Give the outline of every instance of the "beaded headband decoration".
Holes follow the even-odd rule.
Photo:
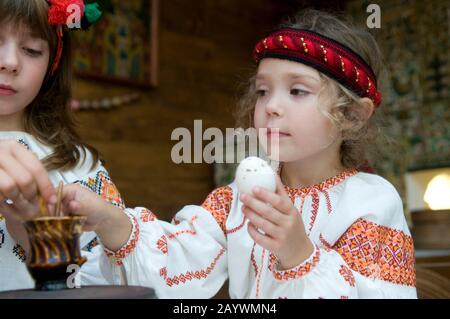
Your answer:
[[[73,12],[69,6],[76,5],[80,10],[81,17],[80,23],[81,29],[86,30],[101,18],[102,14],[99,8],[99,4],[95,2],[93,3],[84,3],[83,0],[47,0],[49,5],[48,16],[48,20],[49,24],[55,26],[58,38],[58,43],[56,55],[50,70],[50,75],[54,74],[58,67],[61,59],[63,47],[63,33],[64,27],[69,30],[72,30],[67,27],[67,22]]]
[[[359,55],[349,48],[336,41],[312,31],[287,28],[283,28],[273,33],[266,38],[262,40],[256,45],[252,56],[257,64],[264,58],[278,58],[303,63],[314,68],[332,78],[361,97],[368,97],[373,101],[376,107],[379,107],[381,103],[381,93],[377,90],[376,81],[376,76],[371,68]]]

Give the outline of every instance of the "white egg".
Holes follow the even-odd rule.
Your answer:
[[[276,182],[275,173],[268,163],[262,159],[257,157],[248,157],[241,162],[238,167],[236,171],[236,176],[235,180],[239,193],[244,193],[251,194],[254,187],[258,186],[269,190],[270,191],[275,192],[276,188]]]

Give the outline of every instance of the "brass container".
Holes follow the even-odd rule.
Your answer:
[[[87,259],[81,255],[79,240],[86,218],[78,216],[64,216],[60,217],[43,217],[25,222],[25,227],[27,231],[30,243],[30,252],[27,261],[27,267],[36,284],[35,285],[35,290],[56,290],[69,288],[67,282],[69,276],[74,272],[68,271],[68,265],[77,265],[80,267]]]

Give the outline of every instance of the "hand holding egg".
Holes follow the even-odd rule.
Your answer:
[[[253,187],[261,187],[273,192],[275,192],[276,188],[276,182],[275,173],[271,167],[263,159],[256,157],[248,157],[241,162],[238,167],[236,171],[236,183],[239,193],[252,194]]]
[[[248,231],[250,236],[257,244],[273,253],[278,257],[282,269],[289,269],[299,264],[308,258],[312,253],[314,247],[306,234],[302,219],[293,204],[280,179],[266,162],[260,158],[250,157],[241,162],[236,172],[236,183],[242,204],[242,211],[244,215],[248,220]]]

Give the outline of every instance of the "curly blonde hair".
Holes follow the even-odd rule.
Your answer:
[[[370,150],[367,146],[376,144],[384,137],[381,133],[382,119],[378,108],[368,120],[364,114],[362,104],[359,96],[334,80],[319,72],[323,84],[319,93],[320,111],[334,123],[341,133],[342,139],[340,150],[340,156],[341,164],[346,168],[360,168],[365,165]],[[381,79],[387,76],[381,52],[373,36],[366,30],[356,27],[344,17],[322,11],[307,9],[290,18],[278,27],[282,28],[287,27],[291,28],[311,30],[342,43],[360,55],[372,69],[377,79],[377,86],[380,87]],[[255,75],[252,75],[245,85],[245,91],[241,97],[235,114],[237,127],[247,128],[253,125],[253,117],[256,100]]]

